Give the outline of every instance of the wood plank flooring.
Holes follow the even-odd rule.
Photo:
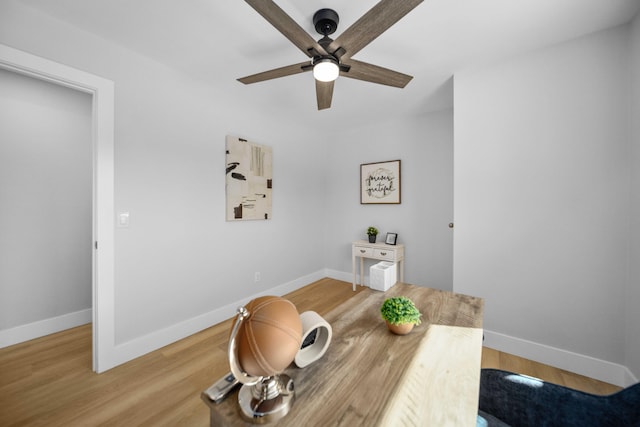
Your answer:
[[[509,354],[501,352],[491,348],[483,347],[481,368],[496,368],[531,376],[542,379],[548,382],[563,385],[575,389],[595,394],[610,394],[620,390],[620,387],[567,371]]]
[[[226,352],[231,319],[101,374],[91,372],[91,325],[86,325],[9,347],[0,350],[0,426],[208,426],[208,409],[200,399],[200,393],[228,371]],[[484,347],[482,366],[511,370],[594,393],[607,394],[620,388]],[[313,310],[322,315],[353,295],[350,283],[328,279],[323,279],[285,296],[297,306],[300,312]],[[358,287],[358,293],[365,288]]]

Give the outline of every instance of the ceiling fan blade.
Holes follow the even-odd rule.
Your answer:
[[[312,70],[309,61],[306,61],[301,63],[295,64],[266,71],[237,79],[239,81],[245,84],[249,84],[296,74]]]
[[[346,59],[351,57],[358,52],[390,27],[420,4],[424,0],[382,0],[372,8],[353,24],[348,28],[328,46],[327,50],[332,53],[342,47],[346,52],[341,59]]]
[[[352,59],[347,60],[343,64],[350,66],[349,71],[341,71],[340,74],[342,76],[374,83],[401,88],[403,88],[411,81],[413,77],[402,73],[368,63],[359,61]]]
[[[334,86],[334,81],[327,82],[323,82],[315,80],[316,87],[317,105],[319,110],[327,109],[331,107],[332,98]]]
[[[327,54],[323,47],[316,41],[288,15],[277,5],[272,0],[244,0],[251,6],[289,40],[309,57],[313,57],[315,54],[312,49],[321,55]]]

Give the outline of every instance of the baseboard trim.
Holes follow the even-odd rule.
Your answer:
[[[235,316],[237,308],[244,305],[254,298],[267,295],[283,295],[301,288],[327,276],[324,269],[293,280],[284,284],[273,287],[250,296],[173,325],[138,338],[116,345],[113,358],[103,371],[127,362],[150,352],[187,337]]]
[[[58,332],[92,322],[92,309],[86,309],[42,320],[0,331],[0,348],[6,347]]]
[[[622,387],[626,387],[639,381],[628,368],[622,365],[584,355],[561,349],[491,331],[484,330],[485,337],[484,346],[542,363]]]

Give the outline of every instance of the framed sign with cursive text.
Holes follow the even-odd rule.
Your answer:
[[[398,160],[384,162],[360,164],[360,180],[361,204],[401,204],[401,161]]]

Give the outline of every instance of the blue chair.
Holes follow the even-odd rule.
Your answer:
[[[611,395],[602,396],[590,394],[522,375],[495,369],[482,369],[481,374],[479,408],[477,427],[512,426],[510,427],[640,427],[640,382]]]

